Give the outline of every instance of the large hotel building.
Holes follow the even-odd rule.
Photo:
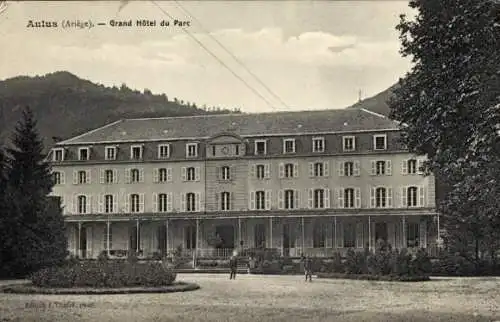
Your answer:
[[[423,176],[420,169],[424,158],[409,154],[399,140],[399,123],[364,109],[334,110],[248,114],[233,114],[120,120],[56,144],[49,154],[56,183],[51,194],[61,198],[67,227],[69,251],[79,257],[94,258],[104,251],[112,258],[123,256],[133,249],[143,258],[172,251],[180,246],[185,253],[205,257],[226,256],[238,247],[248,248],[261,247],[276,249],[285,256],[326,256],[352,248],[375,247],[376,241],[383,239],[398,248],[433,248],[436,243],[437,231],[434,176]]]

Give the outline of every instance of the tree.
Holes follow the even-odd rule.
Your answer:
[[[9,240],[10,256],[8,265],[10,272],[23,276],[38,269],[61,262],[66,256],[67,246],[61,209],[54,207],[52,199],[48,196],[51,191],[53,184],[50,166],[45,159],[42,142],[36,130],[36,122],[31,109],[27,108],[23,111],[22,119],[17,125],[12,139],[13,147],[8,149],[9,159],[9,165],[7,171],[7,180],[9,229],[12,233]]]
[[[397,27],[402,45],[401,52],[404,57],[412,57],[413,66],[410,72],[399,82],[400,86],[394,90],[394,96],[389,103],[392,118],[402,122],[403,140],[412,153],[427,155],[429,161],[425,166],[427,170],[446,180],[445,184],[450,187],[440,206],[450,233],[458,235],[450,240],[464,240],[466,247],[471,238],[466,238],[470,234],[475,242],[476,257],[478,257],[480,245],[491,244],[499,241],[500,234],[490,227],[499,227],[500,219],[498,199],[500,199],[498,178],[500,161],[499,134],[500,114],[499,110],[500,94],[500,14],[500,2],[491,0],[411,0],[409,6],[418,11],[415,20],[409,20],[403,14]]]

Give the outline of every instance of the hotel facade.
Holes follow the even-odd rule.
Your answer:
[[[283,255],[294,257],[302,254],[324,257],[350,249],[374,248],[377,241],[383,239],[396,248],[435,248],[439,222],[435,208],[435,183],[433,175],[424,176],[420,169],[426,158],[409,154],[400,141],[399,124],[381,115],[362,109],[335,110],[249,114],[237,114],[121,120],[56,144],[48,156],[52,166],[55,184],[51,195],[60,197],[66,224],[69,252],[81,258],[95,258],[104,251],[112,258],[123,257],[132,249],[145,258],[160,254],[167,254],[180,247],[185,255],[201,257],[227,257],[234,249],[263,247],[275,249]]]

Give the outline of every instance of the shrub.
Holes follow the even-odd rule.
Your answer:
[[[416,254],[415,257],[412,262],[412,273],[415,275],[428,275],[431,273],[432,269],[432,265],[429,257],[427,253],[424,249],[419,249]]]
[[[384,275],[362,274],[333,273],[319,273],[317,277],[322,278],[347,279],[360,280],[385,281],[399,281],[406,282],[427,281],[431,279],[427,276],[404,276]]]
[[[379,241],[376,246],[375,253],[368,255],[367,262],[368,269],[371,274],[378,275],[390,275],[393,270],[393,254],[392,249],[390,244],[384,241]]]
[[[362,274],[367,273],[368,269],[367,268],[367,256],[366,252],[357,252],[350,248],[347,252],[346,256],[345,267],[345,272],[349,274]]]
[[[100,261],[91,261],[81,262],[75,265],[65,265],[58,267],[54,267],[43,269],[35,273],[31,276],[31,280],[34,285],[40,287],[68,288],[73,287],[84,287],[113,288],[143,286],[162,286],[171,285],[175,280],[176,274],[170,270],[165,268],[161,263],[154,262],[144,263],[132,263],[128,261],[117,260],[113,261],[102,260]]]

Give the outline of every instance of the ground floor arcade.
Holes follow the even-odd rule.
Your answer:
[[[236,249],[262,247],[275,249],[283,255],[294,257],[304,254],[321,257],[327,257],[336,252],[344,253],[348,248],[361,249],[368,247],[373,250],[378,240],[384,240],[397,248],[425,248],[434,253],[439,232],[439,220],[434,213],[413,215],[313,216],[291,217],[246,217],[242,216],[229,218],[131,218],[81,219],[71,218],[66,221],[69,252],[81,258],[95,258],[104,250],[111,258],[125,256],[132,249],[141,257],[147,258],[159,254],[170,254],[179,248],[185,256],[210,257],[227,257]]]

